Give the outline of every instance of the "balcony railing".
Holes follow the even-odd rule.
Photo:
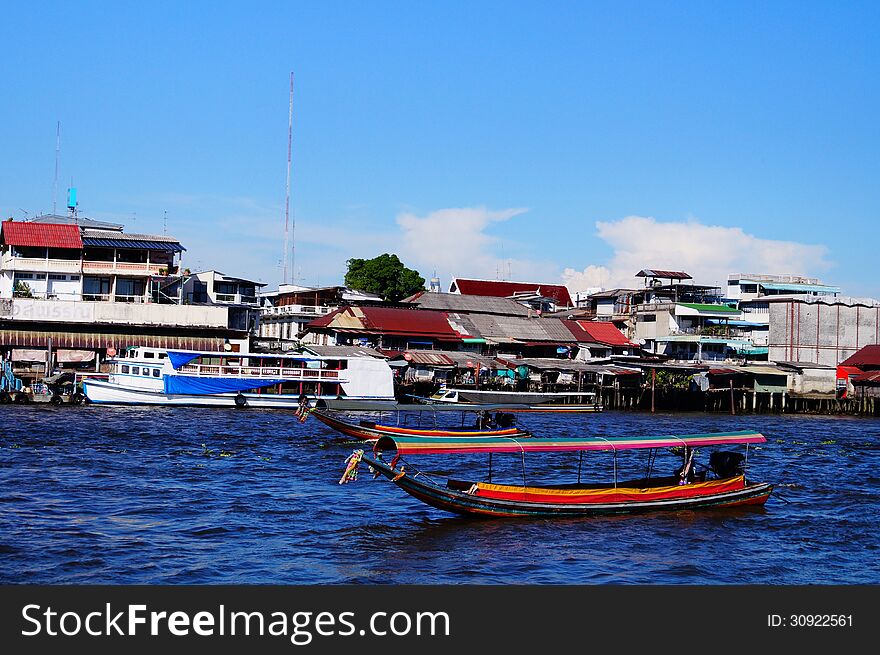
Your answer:
[[[167,271],[169,267],[165,264],[101,261],[82,261],[82,273],[121,273],[151,275],[159,275],[161,270]]]
[[[21,271],[29,271],[55,273],[80,273],[80,260],[15,257],[7,254],[2,257],[2,267],[4,270]]]
[[[340,371],[332,369],[318,369],[299,367],[232,366],[228,365],[194,364],[187,364],[178,368],[180,372],[199,376],[249,378],[280,378],[340,382]]]
[[[257,296],[237,294],[225,294],[217,293],[215,296],[217,302],[224,302],[240,304],[257,304]]]
[[[338,308],[334,306],[325,306],[305,305],[291,304],[271,307],[263,309],[263,314],[268,316],[275,315],[302,315],[302,314],[319,316],[329,314]]]

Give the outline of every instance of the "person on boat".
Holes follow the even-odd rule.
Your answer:
[[[684,456],[684,463],[682,467],[676,471],[679,478],[679,485],[684,485],[693,483],[695,481],[694,464],[693,460],[694,458],[695,450],[685,445]]]
[[[495,427],[495,423],[490,412],[488,411],[482,411],[477,413],[477,418],[475,424],[475,426],[478,430],[491,429]]]

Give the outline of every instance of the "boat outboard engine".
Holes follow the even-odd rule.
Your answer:
[[[503,429],[512,427],[515,422],[515,418],[513,414],[507,413],[497,412],[495,416],[495,422],[498,427]]]
[[[709,459],[709,468],[715,473],[718,478],[728,478],[744,474],[745,470],[744,465],[745,456],[742,453],[730,451],[717,451],[711,453]]]

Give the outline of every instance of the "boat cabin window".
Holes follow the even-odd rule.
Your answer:
[[[160,369],[153,369],[153,377],[157,377],[156,378],[160,377]]]
[[[145,366],[142,370],[142,375],[145,376],[150,376],[150,369],[146,367]]]
[[[456,394],[455,390],[450,392],[449,392],[443,397],[448,398],[454,398]]]
[[[167,353],[159,353],[158,356],[159,359],[163,359],[167,358]]]
[[[144,358],[155,358],[155,353],[147,351],[148,352],[144,352]]]
[[[130,369],[129,365],[122,365],[121,368],[121,372],[124,374],[128,374],[130,370]]]
[[[139,375],[140,373],[140,367],[137,366],[133,366],[131,369],[131,373],[134,375]]]

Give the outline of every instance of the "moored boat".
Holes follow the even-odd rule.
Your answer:
[[[528,431],[515,427],[492,429],[452,429],[436,428],[428,429],[399,426],[385,425],[371,421],[362,420],[357,423],[347,421],[320,410],[312,410],[308,415],[314,415],[318,420],[341,433],[354,438],[373,441],[385,436],[406,436],[418,438],[451,437],[483,438],[502,437],[513,437],[522,438],[531,436]]]
[[[343,398],[352,402],[394,402],[393,374],[385,359],[366,356],[340,356],[328,357],[300,354],[269,354],[242,352],[218,352],[184,351],[140,347],[129,349],[111,362],[111,371],[106,381],[88,379],[83,382],[84,393],[91,403],[254,407],[261,408],[298,408],[304,396],[311,402]]]
[[[565,517],[633,513],[664,510],[691,510],[764,504],[773,490],[770,483],[754,483],[746,480],[748,445],[767,441],[762,434],[749,431],[732,432],[652,437],[624,437],[609,439],[601,437],[567,438],[536,438],[521,440],[514,438],[471,439],[461,437],[428,439],[405,436],[383,436],[376,443],[372,456],[364,455],[361,460],[377,474],[386,477],[407,493],[429,505],[454,513],[514,517]],[[611,451],[614,456],[614,483],[596,484],[581,484],[579,464],[577,484],[530,485],[525,478],[525,453],[582,453],[590,451]],[[439,484],[401,459],[407,455],[488,453],[490,457],[489,482],[479,482],[448,479],[446,485]],[[657,449],[681,448],[684,462],[675,476],[648,477],[618,482],[617,453],[624,450],[649,449],[649,461]],[[512,453],[522,457],[522,484],[496,484],[491,482],[491,455],[497,453]],[[718,451],[709,458],[709,466],[700,474],[696,474],[695,454],[697,448],[745,444],[746,454],[728,451]],[[396,451],[396,456],[388,463],[382,457],[382,451]]]
[[[603,410],[595,392],[550,392],[494,390],[452,388],[443,386],[435,393],[427,397],[415,397],[418,401],[428,404],[489,405],[510,405],[509,411],[526,412],[576,412],[580,413],[599,412]]]

